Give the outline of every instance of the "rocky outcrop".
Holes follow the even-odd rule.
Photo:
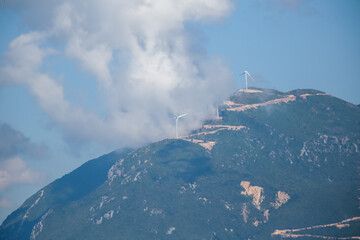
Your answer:
[[[262,187],[256,186],[251,186],[249,181],[241,181],[240,185],[246,190],[240,193],[246,196],[251,196],[253,200],[252,201],[253,205],[259,210],[261,209],[261,204],[263,201],[265,197],[263,193],[264,192]]]

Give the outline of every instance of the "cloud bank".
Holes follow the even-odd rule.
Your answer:
[[[216,103],[227,97],[234,86],[231,72],[220,59],[206,55],[201,47],[186,30],[185,24],[190,21],[212,22],[220,20],[228,15],[232,8],[230,0],[137,0],[133,1],[119,0],[107,0],[101,1],[89,0],[59,1],[50,0],[45,2],[37,0],[31,2],[18,0],[8,4],[25,16],[32,31],[19,36],[9,44],[9,48],[3,59],[4,64],[0,67],[0,84],[24,84],[36,98],[44,111],[73,139],[85,141],[115,142],[123,146],[134,146],[168,137],[175,137],[174,114],[190,113],[187,117],[182,119],[181,129],[182,135],[198,126],[202,121],[215,115]],[[68,91],[52,73],[45,72],[42,67],[49,56],[62,56],[71,61],[75,61],[82,70],[91,74],[96,81],[96,85],[101,97],[95,101],[103,101],[105,114],[100,116],[93,111],[86,110],[81,104],[66,99],[64,92]]]
[[[21,133],[17,131],[10,126],[6,124],[0,123],[0,192],[9,187],[19,184],[36,184],[41,183],[44,179],[44,175],[37,171],[29,167],[26,163],[22,158],[22,156],[25,156],[33,158],[42,158],[47,151],[46,146],[34,144],[27,138]],[[5,205],[6,202],[2,202],[1,205]]]
[[[12,158],[6,159],[0,162],[0,191],[2,191],[8,187],[19,184],[36,184],[44,182],[44,176],[40,173],[33,169],[28,167],[24,160],[17,156]]]

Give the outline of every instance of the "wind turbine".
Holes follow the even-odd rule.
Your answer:
[[[178,120],[183,117],[189,114],[187,113],[183,114],[182,114],[178,116],[173,117],[176,119],[176,137],[178,140]]]
[[[245,79],[246,85],[245,91],[246,93],[248,89],[247,84],[248,86],[247,82],[247,78],[248,76],[251,77],[255,82],[255,79],[251,76],[249,72],[245,70],[240,76],[245,75]]]

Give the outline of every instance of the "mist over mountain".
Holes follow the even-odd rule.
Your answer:
[[[121,149],[90,161],[40,190],[27,200],[3,222],[0,228],[0,239],[296,239],[360,239],[359,185],[360,181],[359,169],[360,165],[360,107],[319,91],[310,89],[300,89],[284,93],[276,90],[251,88],[247,91],[239,90],[232,94],[219,108],[219,116],[203,122],[202,127],[185,136],[181,135],[178,139],[165,139],[137,149]]]

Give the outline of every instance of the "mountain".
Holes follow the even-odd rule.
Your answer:
[[[265,89],[249,89],[248,93],[238,90],[220,108],[220,118],[208,121],[199,129],[180,139],[166,139],[135,150],[116,151],[87,163],[37,192],[3,222],[0,228],[0,239],[276,239],[360,239],[359,185],[360,181],[360,108],[320,91],[308,89],[291,91],[286,93]]]

